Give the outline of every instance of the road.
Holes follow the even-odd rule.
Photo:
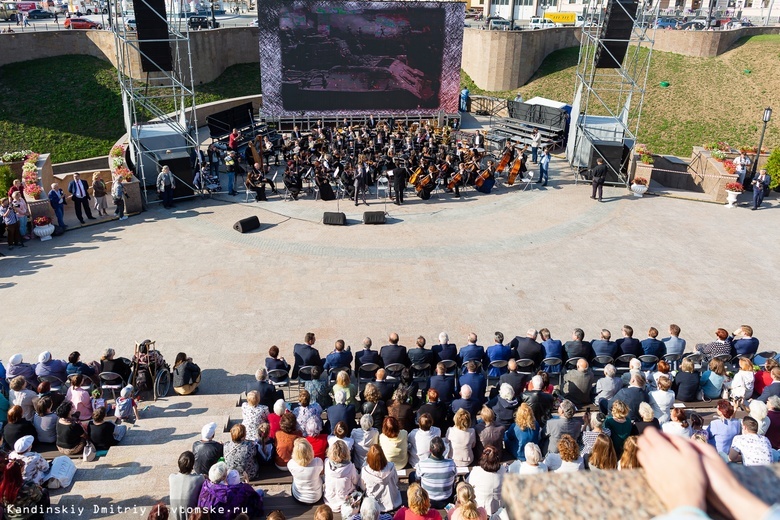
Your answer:
[[[29,27],[17,26],[15,22],[10,22],[0,21],[0,30],[10,27],[15,32],[28,32],[60,30],[66,30],[64,27],[65,15],[58,15],[58,23],[55,23],[53,19],[43,19],[29,20]],[[256,13],[238,15],[232,14],[228,14],[215,17],[222,27],[244,27],[249,25],[256,17]],[[107,15],[96,14],[82,17],[101,24],[105,26],[108,18]],[[125,18],[133,18],[132,11]]]

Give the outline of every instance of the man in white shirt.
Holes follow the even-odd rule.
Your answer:
[[[732,462],[742,462],[743,466],[749,466],[768,465],[772,463],[772,447],[770,442],[764,435],[758,435],[758,422],[753,418],[748,416],[742,419],[742,435],[738,435],[734,437],[729,454],[729,460]]]
[[[751,160],[747,156],[745,152],[740,152],[739,156],[735,158],[733,162],[736,168],[736,173],[738,176],[738,182],[742,184],[744,183],[747,171],[747,168],[751,165]]]

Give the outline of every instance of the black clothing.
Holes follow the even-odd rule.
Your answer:
[[[362,402],[361,411],[361,415],[371,415],[374,424],[381,432],[381,427],[384,417],[388,415],[388,411],[384,401],[381,400],[375,403],[367,401]]]
[[[123,358],[117,358],[113,359],[103,360],[99,363],[101,367],[100,372],[113,372],[121,376],[124,383],[127,384],[129,381],[131,370],[131,366],[128,359]]]
[[[406,367],[410,367],[410,361],[408,356],[406,347],[399,345],[386,345],[381,348],[380,353],[384,366],[386,367],[391,364],[396,363],[400,363]]]
[[[522,394],[522,401],[529,405],[532,409],[536,420],[541,426],[545,425],[551,415],[554,403],[554,399],[552,395],[543,392],[539,390],[531,390]]]
[[[209,470],[223,455],[223,446],[221,443],[214,441],[199,440],[193,444],[192,449],[195,459],[193,471],[197,474],[200,474],[208,476]]]
[[[693,402],[697,401],[697,394],[699,389],[700,377],[696,372],[690,372],[678,371],[673,382],[673,390],[675,394],[676,400],[684,402]]]
[[[184,361],[174,368],[172,380],[174,388],[179,388],[194,383],[198,378],[200,376],[201,370],[198,365],[189,361]]]
[[[540,366],[544,356],[544,351],[541,344],[528,337],[521,337],[517,336],[510,342],[511,356],[514,359],[530,359],[534,361],[536,367]]]
[[[434,425],[435,426],[440,428],[443,433],[447,427],[446,421],[448,408],[440,401],[435,402],[437,403],[426,403],[419,408],[417,414],[417,422],[419,423],[420,416],[424,413],[428,413],[432,416]]]
[[[380,368],[384,366],[383,361],[378,352],[368,349],[362,349],[364,350],[355,353],[355,374],[357,375],[362,364],[366,364],[371,363],[378,365]]]
[[[2,432],[3,442],[2,446],[4,451],[9,452],[14,451],[14,445],[17,440],[28,435],[32,435],[37,440],[37,432],[33,424],[29,421],[25,419],[21,419],[14,424],[8,423],[6,424]]]
[[[58,420],[56,427],[56,445],[61,448],[66,449],[72,449],[78,446],[82,441],[85,431],[81,425],[77,422],[72,422],[68,424],[63,424]]]
[[[95,446],[96,450],[107,450],[112,446],[119,444],[114,437],[115,424],[111,422],[104,422],[98,425],[90,422],[87,428],[89,439]]]

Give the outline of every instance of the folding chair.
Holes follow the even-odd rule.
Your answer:
[[[614,364],[614,359],[610,356],[605,356],[595,356],[591,362],[591,368],[594,373],[604,373],[604,367],[608,364]]]
[[[531,359],[523,358],[525,359],[520,359],[516,361],[516,363],[518,368],[518,372],[524,374],[531,374],[531,375],[535,374],[534,367],[535,369],[535,362]]]
[[[273,384],[275,388],[282,388],[284,393],[284,388],[287,388],[286,396],[286,400],[289,400],[289,396],[290,382],[289,375],[287,371],[280,369],[276,369],[268,371],[268,377],[269,381]]]
[[[103,371],[98,376],[100,380],[101,398],[103,397],[105,390],[110,390],[112,394],[113,399],[116,400],[116,391],[122,389],[125,385],[124,381],[120,375],[116,373],[108,371]]]
[[[383,175],[377,178],[376,189],[376,198],[379,198],[380,191],[384,191],[385,197],[389,196],[389,178]]]
[[[380,369],[379,365],[372,363],[365,363],[360,366],[357,374],[358,378],[358,390],[361,395],[367,383],[374,381],[376,372]]]
[[[554,376],[558,379],[558,386],[560,386],[562,379],[562,369],[563,361],[559,358],[553,357],[549,357],[544,359],[542,363],[542,369],[550,375],[551,377]]]

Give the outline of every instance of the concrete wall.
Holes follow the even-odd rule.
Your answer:
[[[742,37],[764,34],[780,34],[780,27],[745,27],[743,28],[721,31],[689,31],[667,30],[657,30],[655,34],[654,50],[681,54],[694,57],[715,57],[727,51]]]
[[[531,31],[490,31],[468,28],[464,29],[462,68],[480,88],[490,91],[502,91],[515,89],[525,84],[537,70],[546,56],[552,52],[563,48],[579,46],[580,28],[563,27]]]

